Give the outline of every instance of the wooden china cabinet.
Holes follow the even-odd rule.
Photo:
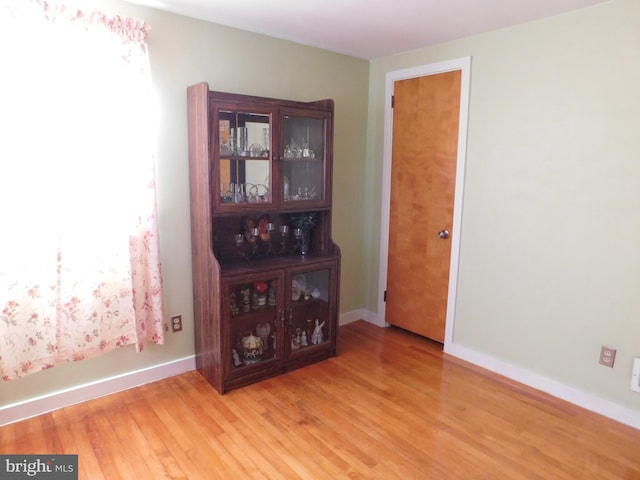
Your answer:
[[[333,101],[327,100],[307,103],[209,91],[207,82],[188,87],[188,112],[192,253],[194,299],[196,364],[199,372],[221,393],[334,356],[337,352],[340,250],[331,238]]]

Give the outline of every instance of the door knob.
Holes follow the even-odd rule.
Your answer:
[[[449,231],[445,229],[445,230],[440,231],[438,234],[438,238],[443,239],[448,239],[450,234]]]

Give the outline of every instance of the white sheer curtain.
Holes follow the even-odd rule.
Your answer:
[[[155,204],[153,104],[146,41],[147,26],[143,21],[82,11],[39,0],[0,0],[0,174],[0,375],[6,381],[68,361],[86,358],[132,343],[140,350],[149,341],[164,343],[162,286]]]

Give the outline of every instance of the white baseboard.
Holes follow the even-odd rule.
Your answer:
[[[445,353],[449,354],[498,374],[576,405],[629,426],[640,429],[640,412],[622,406],[610,401],[533,372],[507,363],[493,357],[457,344],[450,344],[445,346]]]
[[[339,316],[339,324],[340,326],[348,324],[359,320],[364,319],[365,310],[355,310],[350,312],[342,313]]]
[[[195,355],[162,364],[85,384],[13,404],[0,408],[0,426],[35,416],[85,401],[173,376],[195,369]]]
[[[339,325],[345,325],[354,321],[360,320],[364,320],[375,325],[379,327],[384,327],[388,326],[384,321],[379,319],[378,315],[374,313],[364,309],[359,309],[353,311],[340,314],[339,319]]]

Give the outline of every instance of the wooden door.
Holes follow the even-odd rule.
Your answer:
[[[461,70],[396,81],[394,85],[389,240],[386,305],[386,322],[444,343],[450,264],[460,104]]]

